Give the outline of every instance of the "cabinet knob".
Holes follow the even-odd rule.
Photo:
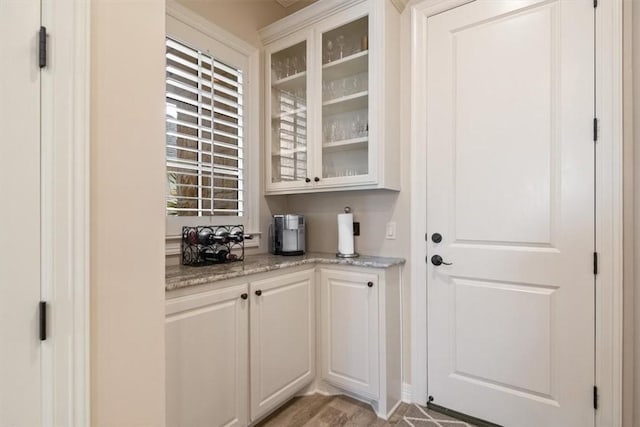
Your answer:
[[[319,182],[320,180],[320,178],[319,177],[315,177],[314,180],[315,182]]]
[[[305,177],[305,182],[308,183],[312,182],[311,181],[311,179],[307,177],[306,179]]]
[[[248,298],[248,294],[246,293],[242,293],[240,297],[244,300],[246,300]]]
[[[373,282],[369,281],[367,284],[367,286],[371,288],[372,287],[374,286]]]
[[[260,290],[256,290],[255,293],[255,295],[259,296],[262,295],[262,291]]]

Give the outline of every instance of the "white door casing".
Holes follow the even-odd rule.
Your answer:
[[[593,266],[594,232],[594,150],[590,125],[594,109],[593,7],[589,1],[497,1],[471,3],[429,18],[427,29],[427,233],[442,233],[443,243],[428,242],[428,256],[439,255],[454,265],[428,266],[428,389],[436,404],[508,426],[593,426],[592,392],[594,383],[594,285]]]
[[[41,245],[40,228],[40,71],[37,59],[37,31],[40,26],[40,0],[26,0],[18,2],[3,2],[0,6],[0,27],[7,36],[0,38],[0,48],[4,65],[0,70],[0,127],[2,131],[2,142],[0,146],[0,197],[3,204],[0,215],[0,302],[0,385],[0,426],[38,426],[42,423],[41,378],[41,349],[38,331],[38,303],[40,299],[40,251]]]

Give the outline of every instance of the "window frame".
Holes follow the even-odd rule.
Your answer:
[[[260,188],[259,137],[260,127],[259,104],[260,100],[259,81],[259,49],[182,6],[168,1],[166,15],[166,31],[164,35],[195,49],[205,52],[221,62],[242,70],[243,74],[244,134],[243,148],[244,164],[243,178],[245,183],[244,194],[244,216],[177,216],[167,215],[165,208],[166,223],[167,255],[179,254],[182,226],[243,224],[248,233],[256,235],[254,239],[245,242],[245,247],[259,247],[259,204]]]

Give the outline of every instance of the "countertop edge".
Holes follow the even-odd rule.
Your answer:
[[[198,277],[187,277],[183,279],[178,276],[165,280],[165,292],[228,280],[293,267],[312,264],[316,265],[320,264],[325,265],[341,265],[365,268],[375,268],[384,269],[405,264],[406,260],[402,258],[378,257],[365,256],[357,258],[334,258],[327,255],[320,255],[316,256],[312,256],[302,259],[283,259],[268,265],[257,265],[246,270],[230,271],[226,271],[218,273],[205,273]],[[208,268],[206,267],[192,267],[195,268]]]

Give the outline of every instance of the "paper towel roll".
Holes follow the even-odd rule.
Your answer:
[[[338,214],[338,253],[345,255],[350,255],[354,254],[354,247],[353,224],[353,213],[344,213],[342,214]]]

